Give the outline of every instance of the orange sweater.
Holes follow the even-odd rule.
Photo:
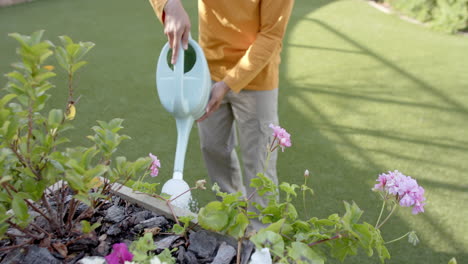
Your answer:
[[[215,81],[224,81],[233,91],[238,92],[243,89],[252,90],[270,90],[278,88],[278,81],[280,57],[282,42],[293,5],[294,0],[198,0],[199,16],[199,44],[203,49],[210,68],[211,78]],[[149,0],[153,7],[159,19],[163,22],[163,8],[168,0]]]

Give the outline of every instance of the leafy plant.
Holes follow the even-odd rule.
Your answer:
[[[113,157],[121,142],[129,137],[118,133],[122,128],[123,119],[114,119],[109,122],[100,121],[93,128],[94,134],[88,137],[93,145],[89,147],[77,146],[64,149],[60,145],[70,141],[62,135],[72,127],[72,123],[76,115],[76,105],[79,100],[75,98],[75,89],[73,81],[78,70],[87,63],[81,59],[95,46],[90,42],[75,42],[68,36],[60,36],[61,46],[56,46],[50,41],[42,39],[44,31],[37,31],[30,36],[14,33],[9,35],[19,43],[17,52],[22,61],[13,64],[14,70],[6,75],[8,82],[2,91],[3,95],[0,100],[0,174],[0,236],[14,238],[19,235],[7,230],[14,228],[30,239],[23,244],[4,247],[0,250],[7,250],[34,242],[40,242],[47,247],[52,239],[67,239],[67,245],[80,238],[93,235],[95,229],[99,227],[99,223],[90,223],[85,219],[90,219],[94,211],[102,205],[109,196],[117,181],[125,182],[146,171],[151,163],[151,158],[141,158],[131,163],[124,157]],[[54,66],[46,64],[48,60],[54,53],[60,67],[64,69],[68,79],[68,98],[64,105],[64,109],[55,109],[47,110],[47,103],[51,96],[47,91],[55,86],[49,80],[55,76]],[[33,223],[32,210],[48,221],[48,228],[41,228]],[[87,209],[78,215],[77,209],[80,204],[85,204]],[[80,225],[83,234],[76,233]]]
[[[349,256],[356,255],[359,249],[363,250],[371,258],[375,253],[383,264],[390,255],[385,245],[408,237],[410,243],[415,244],[419,241],[413,231],[386,243],[381,234],[380,229],[387,221],[399,205],[413,208],[415,214],[423,212],[424,200],[424,189],[418,185],[415,180],[396,171],[380,175],[374,190],[380,193],[383,199],[382,211],[375,226],[360,220],[363,212],[355,203],[344,202],[345,212],[343,216],[333,214],[323,220],[315,217],[304,220],[300,218],[292,201],[298,197],[298,191],[302,192],[302,199],[304,203],[306,193],[313,194],[313,190],[307,186],[307,181],[310,175],[307,169],[304,175],[304,182],[301,186],[284,182],[278,186],[263,173],[257,174],[257,178],[252,179],[250,186],[256,189],[248,198],[243,197],[241,193],[226,194],[220,191],[216,184],[213,189],[221,200],[211,202],[201,209],[198,216],[199,223],[203,228],[224,233],[233,236],[239,240],[248,239],[255,244],[258,254],[255,258],[262,258],[267,254],[271,254],[274,263],[312,263],[319,264],[324,263],[329,258],[334,258],[343,261]],[[271,154],[278,147],[290,147],[290,135],[282,128],[272,125],[274,139],[268,150]],[[252,219],[256,219],[269,226],[260,230],[252,236],[246,235],[246,231]],[[250,201],[256,192],[268,200],[267,207]],[[391,211],[384,220],[380,221],[387,204],[391,204]],[[258,213],[247,211],[251,206],[255,207]],[[238,254],[237,262],[241,261]],[[241,242],[237,248],[240,250]]]
[[[432,28],[439,31],[450,33],[455,33],[468,27],[468,0],[410,0],[412,1],[404,0],[386,0],[393,7],[407,15],[427,24]]]

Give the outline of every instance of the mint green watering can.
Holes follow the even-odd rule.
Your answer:
[[[179,197],[171,203],[182,208],[188,208],[191,197],[191,193],[187,191],[191,188],[183,179],[184,161],[191,129],[195,120],[199,119],[205,112],[205,109],[208,102],[211,90],[211,79],[208,65],[201,47],[189,36],[189,44],[195,52],[195,62],[192,68],[186,73],[184,69],[185,53],[181,46],[178,53],[178,57],[173,69],[170,68],[167,59],[170,48],[168,42],[163,48],[160,54],[157,66],[156,77],[156,82],[158,94],[162,105],[169,113],[173,115],[176,121],[177,133],[177,143],[173,175],[173,178],[163,185],[162,192],[171,195],[171,198]]]

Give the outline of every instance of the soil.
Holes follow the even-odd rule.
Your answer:
[[[93,232],[84,236],[79,232],[64,239],[43,239],[39,241],[35,241],[26,246],[7,251],[0,251],[0,264],[21,263],[61,263],[72,264],[77,263],[86,256],[107,256],[111,251],[112,245],[116,243],[125,243],[129,246],[146,232],[152,232],[157,249],[153,253],[158,254],[166,248],[177,250],[172,253],[179,263],[211,263],[224,264],[235,263],[236,257],[236,249],[212,233],[203,230],[197,231],[189,230],[187,237],[175,235],[170,231],[175,221],[171,220],[123,200],[118,197],[113,197],[86,220],[92,223],[100,222],[102,224]],[[23,243],[29,239],[18,236],[0,241],[0,248],[9,247]],[[47,231],[52,232],[43,217],[37,214],[33,223]],[[89,208],[82,203],[76,213],[77,216]],[[19,230],[10,227],[7,233],[22,234]]]

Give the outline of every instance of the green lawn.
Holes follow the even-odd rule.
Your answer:
[[[380,12],[361,1],[297,0],[284,45],[280,90],[280,122],[292,135],[293,147],[280,154],[278,167],[280,180],[301,183],[303,171],[309,168],[312,176],[311,183],[316,193],[307,205],[309,215],[325,217],[334,212],[343,213],[342,200],[354,201],[365,211],[364,220],[374,224],[378,215],[380,202],[371,190],[379,173],[396,169],[415,178],[425,188],[428,201],[425,213],[413,217],[408,208],[401,208],[383,229],[383,237],[388,241],[414,229],[419,235],[421,243],[415,247],[403,242],[388,245],[392,258],[386,263],[447,263],[451,257],[457,257],[459,263],[468,263],[468,76],[468,37],[440,34]],[[78,144],[88,144],[86,137],[97,120],[109,120],[115,117],[125,118],[125,133],[133,138],[123,144],[119,154],[132,159],[152,153],[158,156],[162,163],[161,175],[155,180],[165,182],[172,174],[176,135],[175,124],[172,117],[163,110],[156,93],[154,72],[158,53],[165,41],[162,29],[147,1],[101,0],[38,0],[31,3],[0,9],[0,72],[5,74],[16,59],[14,52],[16,43],[6,35],[11,32],[27,34],[39,29],[45,29],[47,38],[58,42],[57,36],[67,34],[75,40],[92,41],[97,44],[88,57],[89,65],[81,71],[76,94],[81,95],[74,131],[69,136]],[[194,128],[187,155],[185,177],[190,182],[207,177],[198,146],[198,139]],[[66,86],[64,78],[56,78],[53,101],[54,107],[63,107],[66,96]],[[360,255],[346,259],[345,263],[378,263],[377,259]],[[192,15],[196,37],[196,1],[184,1]],[[194,194],[202,205],[214,197],[208,192]],[[4,87],[5,77],[0,84]]]

